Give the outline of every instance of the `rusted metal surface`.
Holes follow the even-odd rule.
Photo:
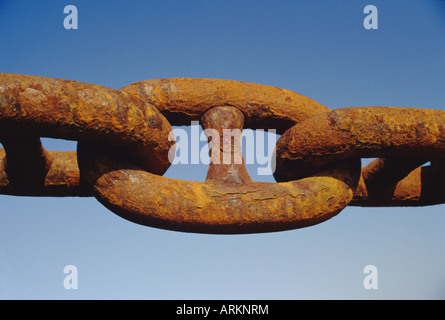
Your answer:
[[[118,90],[69,80],[0,73],[0,141],[5,149],[0,149],[0,194],[39,196],[94,196],[111,211],[135,223],[176,231],[227,234],[269,232],[306,227],[331,219],[348,205],[365,206],[419,206],[445,203],[445,112],[440,110],[385,107],[366,107],[331,110],[309,98],[294,92],[274,87],[229,80],[176,78],[141,81]],[[188,125],[193,120],[199,120],[207,135],[211,148],[211,161],[205,182],[187,181],[162,177],[169,166],[168,153],[174,151],[174,141],[168,137],[174,125]],[[281,135],[276,147],[275,183],[253,182],[247,171],[242,156],[240,135],[243,128],[274,129]],[[78,152],[57,152],[44,150],[39,137],[51,137],[78,141]],[[363,168],[360,164],[360,158],[378,158]]]
[[[208,110],[202,117],[202,125],[204,130],[213,129],[218,137],[217,148],[210,148],[210,155],[213,161],[210,162],[208,172],[206,177],[206,181],[213,181],[230,185],[239,185],[252,183],[252,179],[248,173],[244,163],[241,146],[241,131],[244,125],[244,116],[239,110],[233,107],[216,107]],[[232,131],[224,133],[224,129],[236,129]],[[211,144],[214,137],[208,137]]]
[[[402,206],[420,206],[435,205],[445,203],[445,161],[441,160],[434,160],[431,165],[419,167],[410,172],[407,176],[399,181],[394,185],[392,180],[389,185],[383,184],[381,186],[382,191],[377,191],[380,189],[373,189],[369,187],[369,183],[362,178],[354,194],[354,198],[349,205],[352,206],[377,207]]]
[[[278,182],[297,178],[321,169],[326,165],[344,159],[381,157],[363,169],[363,178],[353,204],[366,206],[389,205],[425,205],[431,203],[443,203],[445,199],[440,193],[435,192],[436,196],[429,196],[427,201],[425,196],[421,196],[437,179],[428,173],[430,169],[419,169],[408,178],[409,173],[426,162],[443,158],[445,154],[445,112],[439,110],[385,107],[361,107],[336,110],[315,116],[291,128],[277,141],[276,152],[277,169],[274,174]]]
[[[250,233],[279,231],[310,226],[324,221],[338,214],[352,199],[352,186],[344,182],[351,180],[350,165],[343,169],[337,168],[335,178],[330,171],[325,176],[315,177],[284,183],[261,183],[255,182],[245,185],[229,186],[212,182],[205,183],[165,178],[135,168],[131,169],[112,170],[102,174],[95,184],[96,195],[99,201],[112,211],[126,219],[144,225],[178,231],[223,234]]]
[[[235,164],[233,160],[241,150],[240,145],[232,145],[228,148],[221,148],[220,164],[211,163],[205,183],[166,178],[146,172],[129,163],[125,163],[120,156],[107,149],[100,149],[92,143],[79,142],[79,158],[82,171],[88,173],[88,181],[94,185],[94,192],[98,200],[108,208],[125,219],[144,225],[178,231],[189,232],[228,234],[270,232],[306,227],[325,221],[339,213],[351,200],[360,175],[360,160],[355,160],[342,162],[314,176],[299,180],[282,183],[268,183],[252,182],[243,163]],[[215,107],[204,113],[203,118],[204,128],[217,130],[221,138],[221,146],[229,144],[232,137],[223,134],[223,129],[241,129],[244,116],[234,107]],[[232,160],[230,164],[223,163],[224,149]]]
[[[51,166],[52,158],[48,152],[43,147],[39,137],[31,136],[22,136],[19,132],[18,134],[1,137],[0,139],[8,155],[4,162],[3,167],[13,188],[34,189],[44,185],[45,177]]]
[[[169,168],[168,151],[174,142],[168,140],[168,135],[172,127],[156,108],[136,97],[114,89],[68,80],[31,76],[0,73],[0,137],[14,135],[18,132],[22,135],[59,138],[73,140],[80,140],[84,139],[108,144],[132,155],[139,165],[145,169],[158,174],[162,174]]]
[[[86,179],[93,185],[96,196],[103,204],[122,217],[141,224],[174,230],[210,233],[247,233],[285,230],[312,225],[328,219],[341,211],[351,200],[359,175],[359,165],[357,161],[342,163],[318,176],[282,184],[252,182],[242,161],[238,164],[233,162],[238,155],[242,160],[241,146],[233,144],[229,149],[222,147],[233,140],[223,134],[223,129],[262,128],[272,128],[282,132],[291,125],[329,109],[308,98],[293,92],[268,86],[225,80],[201,79],[163,79],[140,82],[120,89],[133,94],[155,106],[166,116],[172,125],[190,124],[191,120],[201,120],[204,129],[214,129],[220,134],[220,164],[210,163],[208,174],[204,183],[163,178],[134,168],[122,168],[122,158],[113,163],[109,160],[120,156],[110,154],[108,150],[99,150],[94,144],[79,142],[79,158],[82,171],[88,173]],[[229,153],[230,164],[224,163],[224,152]],[[153,184],[156,188],[142,187]],[[92,154],[97,159],[91,161]]]
[[[80,174],[77,161],[77,155],[75,151],[66,151],[62,152],[52,151],[46,151],[46,153],[52,161],[49,169],[42,182],[41,177],[37,179],[29,177],[29,180],[11,183],[15,179],[10,176],[5,169],[6,163],[6,155],[4,149],[0,149],[0,194],[24,196],[55,196],[59,197],[68,196],[94,196],[80,182]],[[30,168],[34,168],[33,164]],[[21,166],[16,168],[22,168]]]
[[[169,79],[158,79],[141,81],[126,86],[120,90],[136,96],[156,106],[167,119],[174,125],[190,125],[191,120],[199,120],[204,112],[213,107],[220,106],[234,106],[244,114],[245,120],[244,127],[252,129],[276,129],[278,134],[282,133],[293,125],[317,114],[329,111],[327,107],[307,97],[295,92],[271,86],[232,80],[210,79],[176,78]]]

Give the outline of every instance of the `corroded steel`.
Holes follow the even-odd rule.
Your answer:
[[[81,185],[79,179],[80,175],[77,163],[77,156],[75,152],[46,152],[40,142],[40,136],[77,140],[87,139],[107,144],[130,156],[143,168],[158,174],[163,174],[169,166],[168,151],[175,141],[168,141],[168,135],[172,127],[156,108],[138,98],[110,88],[68,80],[13,74],[0,74],[0,139],[6,150],[0,171],[0,191],[7,194],[60,196],[65,195],[88,195],[88,191]]]
[[[94,196],[109,209],[128,220],[145,225],[179,231],[223,234],[269,232],[305,227],[325,221],[336,215],[348,205],[367,206],[419,206],[445,203],[445,112],[440,110],[385,107],[366,107],[331,110],[311,99],[294,92],[274,87],[231,80],[181,78],[148,80],[131,84],[119,90],[68,80],[0,73],[0,141],[5,149],[0,149],[0,194],[43,196]],[[171,138],[171,125],[184,125],[199,119],[204,129],[211,129],[218,135],[208,135],[211,150],[211,161],[205,182],[177,180],[161,176],[169,166],[168,153],[174,151],[174,142]],[[242,157],[240,140],[224,129],[262,129],[275,129],[281,136],[276,145],[274,175],[278,183],[253,182],[246,169]],[[39,137],[52,137],[78,141],[78,150],[67,152],[46,151],[43,147]],[[360,169],[360,158],[377,159]]]
[[[232,80],[210,79],[173,78],[169,79],[159,79],[140,81],[119,89],[136,96],[156,106],[171,123],[177,125],[190,125],[191,120],[199,120],[204,112],[215,106],[234,106],[244,114],[245,120],[244,127],[252,129],[276,129],[278,134],[282,134],[293,125],[314,115],[330,111],[327,107],[307,97],[295,92],[271,86]]]
[[[445,203],[445,162],[442,160],[433,160],[430,165],[419,167],[410,172],[407,176],[396,183],[392,181],[388,184],[381,184],[382,191],[380,192],[369,188],[369,183],[362,178],[354,194],[354,198],[349,205],[354,206],[376,207],[383,206],[423,206],[440,204]]]
[[[281,136],[276,145],[276,158],[277,168],[274,175],[278,182],[297,178],[312,172],[316,172],[325,166],[345,159],[383,157],[376,160],[363,169],[363,178],[352,204],[367,206],[388,205],[421,205],[444,202],[443,192],[425,193],[425,188],[430,189],[433,184],[438,182],[438,178],[428,173],[432,172],[430,168],[418,169],[410,175],[412,171],[424,163],[433,160],[439,160],[445,157],[445,111],[425,109],[385,107],[356,107],[336,110],[315,116],[294,126]],[[437,167],[434,172],[440,172]]]
[[[144,225],[172,230],[189,232],[231,234],[279,231],[304,227],[322,222],[338,214],[351,200],[360,175],[360,160],[343,161],[316,175],[299,180],[282,183],[268,183],[252,182],[243,163],[237,164],[232,160],[230,164],[224,164],[222,160],[224,156],[221,151],[220,164],[211,163],[205,183],[166,178],[146,172],[129,163],[125,163],[118,154],[114,154],[108,149],[101,149],[92,143],[81,141],[78,150],[81,169],[88,174],[87,178],[94,186],[94,192],[98,200],[109,209],[126,219]],[[244,115],[234,107],[216,107],[205,112],[202,118],[204,127],[215,129],[220,133],[221,145],[230,143],[230,137],[223,133],[223,129],[242,129]],[[241,151],[240,146],[231,145],[229,158],[234,159]]]
[[[239,185],[248,184],[253,182],[244,164],[241,147],[241,131],[244,125],[244,114],[234,107],[216,107],[210,109],[203,114],[202,119],[202,125],[205,130],[212,129],[216,130],[219,140],[217,144],[218,148],[210,148],[210,156],[216,161],[211,161],[209,165],[206,181],[213,181],[230,185]],[[224,134],[224,129],[233,129],[234,135],[230,134]],[[213,137],[208,137],[210,144]],[[241,159],[238,164],[236,159]]]
[[[41,77],[0,73],[0,143],[2,138],[18,132],[23,135],[79,140],[84,139],[104,143],[121,148],[123,152],[130,153],[142,168],[158,174],[162,174],[169,168],[168,151],[174,142],[168,140],[168,135],[171,130],[170,124],[153,106],[134,96],[120,91],[96,85],[67,80]]]
[[[38,176],[37,180],[32,173],[26,181],[19,181],[11,183],[14,179],[6,169],[6,155],[5,150],[0,148],[0,194],[28,196],[92,196],[92,193],[83,186],[80,182],[80,174],[77,159],[77,155],[75,151],[45,151],[51,160],[51,165],[43,180]],[[24,172],[31,171],[35,168],[34,164],[29,167],[15,166],[24,170]],[[27,178],[23,174],[23,179]],[[23,151],[27,153],[25,148]]]

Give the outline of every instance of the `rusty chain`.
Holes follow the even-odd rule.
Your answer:
[[[230,80],[176,78],[141,81],[118,90],[75,81],[14,74],[0,74],[0,141],[5,149],[0,149],[0,194],[25,196],[93,196],[111,211],[126,219],[144,225],[178,231],[225,234],[271,232],[310,226],[330,219],[348,206],[423,206],[443,203],[445,199],[444,183],[445,167],[441,156],[445,154],[445,112],[438,110],[391,107],[361,107],[332,110],[303,95],[275,87]],[[186,125],[197,119],[205,129],[215,129],[219,134],[220,146],[226,146],[218,157],[242,157],[240,147],[227,140],[224,129],[276,129],[280,136],[274,154],[276,166],[274,174],[277,183],[253,182],[243,163],[210,162],[205,182],[187,181],[162,177],[170,165],[169,154],[176,143],[171,137],[172,126]],[[39,137],[51,137],[78,141],[77,151],[57,152],[44,150]],[[378,158],[365,167],[361,168],[361,158]]]

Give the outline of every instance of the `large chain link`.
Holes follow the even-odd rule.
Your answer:
[[[137,82],[118,90],[74,81],[12,74],[0,74],[0,141],[4,147],[0,152],[0,193],[14,195],[51,196],[94,196],[107,208],[126,219],[144,225],[178,231],[227,234],[268,232],[301,228],[322,222],[336,215],[349,205],[370,206],[417,206],[443,203],[445,197],[442,178],[445,172],[441,159],[445,148],[445,112],[437,110],[387,107],[366,107],[331,110],[309,98],[294,92],[274,87],[237,81],[209,79],[160,79]],[[219,159],[242,157],[240,144],[233,143],[226,129],[275,129],[280,135],[274,154],[276,165],[274,176],[278,183],[253,182],[243,163],[219,161],[210,163],[205,182],[187,181],[162,177],[170,165],[169,156],[175,143],[171,136],[172,126],[185,125],[197,119],[205,129],[211,129],[218,133],[220,150],[214,156]],[[51,137],[78,141],[77,152],[57,152],[44,150],[39,137]],[[378,158],[362,169],[360,158]],[[208,136],[210,144],[214,143],[215,136]],[[430,160],[431,166],[421,166]]]

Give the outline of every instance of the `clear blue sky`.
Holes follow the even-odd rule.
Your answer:
[[[276,86],[306,95],[331,108],[375,105],[445,109],[445,1],[425,0],[315,0],[309,1],[219,0],[146,1],[126,0],[44,1],[0,0],[0,72],[25,74],[70,79],[116,88],[145,79],[183,77],[233,79]],[[327,222],[308,228],[277,233],[225,236],[180,233],[145,227],[126,221],[105,209],[93,198],[40,198],[0,196],[0,298],[5,299],[339,299],[445,299],[445,205],[419,208],[367,208],[349,207]],[[191,165],[185,168],[174,166],[167,172],[167,176],[190,180],[202,180],[207,172],[204,165]],[[79,30],[65,30],[63,8],[70,4],[78,6]],[[77,265],[79,286],[77,290],[64,290],[64,265]],[[378,30],[365,30],[363,8],[371,3],[378,8]],[[378,268],[378,290],[364,290],[364,266],[370,264]],[[75,150],[75,142],[45,139],[45,147],[50,150]],[[270,177],[252,176],[257,180],[272,181]]]

